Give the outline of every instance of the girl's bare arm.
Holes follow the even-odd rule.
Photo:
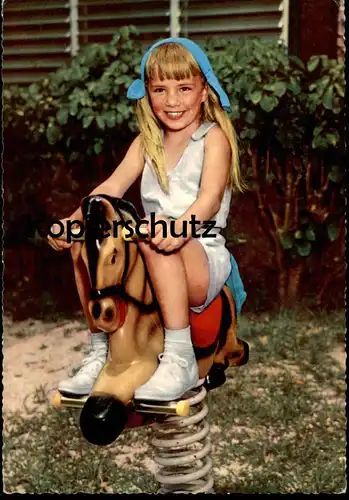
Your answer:
[[[108,179],[107,179],[93,190],[89,195],[100,194],[106,194],[110,196],[122,198],[124,194],[140,175],[143,169],[144,163],[144,158],[141,145],[140,136],[138,136],[132,143],[124,158]],[[56,250],[62,250],[66,248],[70,248],[73,244],[66,241],[67,231],[67,225],[68,221],[83,221],[82,211],[79,206],[70,216],[60,221],[64,226],[65,230],[62,236],[55,238],[49,235],[47,238],[50,246]],[[53,234],[58,234],[59,228],[55,223],[51,229]]]
[[[122,198],[125,193],[136,180],[142,172],[144,164],[144,157],[142,152],[140,136],[137,136],[131,145],[122,161],[114,171],[111,176],[93,190],[89,195],[100,194],[106,194],[110,196]],[[72,213],[69,218],[72,220],[82,220],[81,208],[80,207]]]

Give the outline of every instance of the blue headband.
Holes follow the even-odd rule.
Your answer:
[[[228,96],[223,90],[217,78],[205,53],[197,44],[190,40],[185,38],[167,38],[156,43],[146,52],[141,62],[141,79],[137,79],[129,86],[127,93],[127,98],[134,100],[142,99],[146,95],[145,82],[145,69],[146,63],[150,55],[157,47],[166,43],[178,43],[185,47],[193,56],[202,70],[208,84],[214,89],[218,96],[223,109],[230,110],[230,104]]]

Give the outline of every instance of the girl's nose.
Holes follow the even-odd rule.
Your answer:
[[[179,102],[179,98],[177,92],[168,92],[166,98],[166,104],[170,106],[176,106]]]

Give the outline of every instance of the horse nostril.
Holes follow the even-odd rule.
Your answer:
[[[114,316],[114,312],[112,308],[110,307],[108,308],[107,308],[105,312],[104,317],[106,321],[110,321],[112,320]]]
[[[126,406],[119,400],[109,395],[93,395],[88,398],[80,414],[80,428],[85,439],[92,444],[103,446],[110,444],[119,436],[124,429],[128,420],[128,412]]]
[[[101,313],[101,307],[98,301],[93,304],[92,311],[92,316],[95,318],[93,319],[98,319]]]

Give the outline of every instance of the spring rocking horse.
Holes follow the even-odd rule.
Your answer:
[[[136,389],[148,381],[157,368],[159,354],[163,352],[164,336],[161,315],[136,237],[129,237],[126,228],[140,223],[141,219],[133,205],[124,200],[103,195],[94,195],[83,199],[82,206],[85,228],[84,240],[81,249],[81,261],[86,268],[90,283],[88,313],[96,328],[109,334],[109,356],[90,394],[81,398],[73,398],[61,393],[55,394],[54,403],[56,407],[80,408],[80,426],[83,436],[92,444],[107,445],[113,442],[124,429],[151,423],[156,434],[152,442],[157,451],[154,460],[160,467],[155,477],[162,486],[160,492],[212,492],[213,482],[211,474],[209,427],[205,419],[208,413],[205,397],[208,391],[225,383],[225,371],[227,367],[244,365],[248,360],[248,344],[237,338],[236,331],[237,318],[244,292],[235,262],[232,257],[232,273],[218,297],[200,315],[190,311],[192,339],[199,370],[199,386],[182,396],[181,400],[164,402],[135,400],[134,396]],[[119,230],[106,238],[106,229],[115,228],[115,222]]]

